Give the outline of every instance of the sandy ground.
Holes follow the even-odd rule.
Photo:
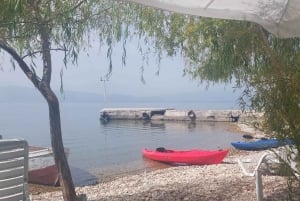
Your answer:
[[[187,201],[199,201],[203,200],[222,201],[228,200],[245,201],[256,200],[256,194],[255,177],[245,176],[237,162],[237,159],[244,161],[245,166],[248,171],[253,171],[259,159],[266,151],[240,151],[230,148],[228,156],[224,159],[223,163],[217,165],[195,166],[180,166],[167,168],[154,171],[146,171],[131,175],[121,177],[92,186],[80,187],[76,188],[77,195],[83,195],[83,200],[96,201],[100,200],[115,201],[149,200],[174,201],[178,200]],[[263,185],[264,200],[300,200],[299,184],[295,184],[291,189],[293,198],[289,197],[287,181],[287,176],[271,173],[267,166],[261,166]],[[30,199],[41,201],[58,201],[63,200],[60,187],[47,187],[35,185],[30,185]],[[250,132],[255,135],[254,131],[243,126],[241,132],[246,133]],[[240,129],[235,124],[231,129]]]

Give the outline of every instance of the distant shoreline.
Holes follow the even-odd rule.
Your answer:
[[[61,104],[62,103],[98,103],[102,105],[116,105],[116,103],[123,103],[127,105],[131,103],[145,103],[144,106],[148,103],[163,103],[166,107],[168,103],[173,102],[173,103],[184,102],[191,103],[196,102],[200,105],[203,105],[203,103],[212,105],[212,109],[214,104],[216,106],[226,103],[228,108],[237,107],[238,96],[230,93],[216,93],[206,94],[204,97],[202,93],[184,93],[159,95],[143,96],[115,93],[117,94],[111,94],[105,98],[104,98],[102,90],[98,93],[94,92],[74,91],[66,90],[62,93],[56,90],[55,92]],[[0,103],[38,103],[45,103],[45,101],[37,89],[33,88],[26,87],[12,86],[1,86],[0,89],[2,92],[0,95]],[[135,105],[130,105],[133,107]]]

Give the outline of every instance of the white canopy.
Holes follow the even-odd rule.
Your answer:
[[[186,14],[207,17],[218,18],[222,19],[243,20],[255,22],[263,26],[267,30],[277,36],[283,38],[300,37],[300,0],[128,0],[130,1],[170,11]]]

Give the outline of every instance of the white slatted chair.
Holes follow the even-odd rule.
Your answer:
[[[275,163],[281,163],[283,162],[290,167],[294,174],[299,180],[300,178],[300,173],[296,166],[295,158],[297,154],[295,148],[293,151],[292,158],[288,159],[287,151],[288,150],[283,147],[279,147],[281,148],[274,149],[263,153],[260,158],[255,168],[252,172],[247,171],[243,164],[243,162],[239,159],[238,158],[238,163],[244,175],[254,177],[255,175],[256,181],[256,195],[257,201],[262,201],[263,199],[262,175],[261,171],[259,169],[263,163],[267,163],[266,164],[270,162]]]
[[[243,164],[243,162],[239,159],[238,158],[238,163],[244,174],[244,175],[253,177],[254,175],[256,179],[256,195],[257,201],[262,201],[263,199],[263,195],[262,178],[261,173],[259,169],[263,162],[264,163],[267,159],[269,156],[273,157],[273,155],[271,153],[267,152],[268,153],[264,153],[260,158],[255,168],[252,172],[247,171]]]
[[[11,139],[4,139],[0,141],[0,201],[29,201],[28,186],[28,145],[25,140]]]

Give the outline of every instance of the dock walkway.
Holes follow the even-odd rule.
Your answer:
[[[224,122],[237,122],[242,118],[249,117],[250,113],[244,113],[240,110],[229,110],[231,109],[225,110],[179,110],[171,108],[105,108],[100,111],[100,119],[106,122],[112,120],[149,120],[154,121],[152,120],[161,121],[201,121]]]

